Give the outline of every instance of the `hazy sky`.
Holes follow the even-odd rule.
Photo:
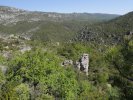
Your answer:
[[[67,13],[76,12],[80,12],[97,13],[105,13],[120,14],[124,14],[128,12],[133,11],[133,0],[0,0],[0,5],[7,6],[15,7],[34,11],[34,10],[38,11],[51,12],[60,12]]]

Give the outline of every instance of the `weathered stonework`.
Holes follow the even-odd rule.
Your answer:
[[[73,61],[71,60],[66,60],[60,65],[64,66],[73,65]]]
[[[66,60],[60,65],[64,66],[75,65],[76,68],[80,71],[82,71],[86,73],[87,76],[88,74],[89,60],[89,54],[84,53],[80,58],[79,60],[75,62],[75,63],[74,65],[72,60]]]
[[[79,62],[77,62],[77,66],[76,67],[80,70],[86,73],[86,75],[88,75],[88,71],[89,63],[89,55],[84,53],[79,60]]]

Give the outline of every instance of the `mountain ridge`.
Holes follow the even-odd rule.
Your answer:
[[[13,19],[11,18],[16,18],[16,19],[18,18],[19,20],[23,18],[24,19],[23,17],[31,17],[31,19],[29,18],[26,19],[29,20],[30,20],[35,17],[37,18],[38,16],[38,20],[45,20],[49,21],[53,20],[58,21],[64,20],[62,21],[66,20],[64,21],[72,20],[85,21],[89,20],[88,21],[94,20],[93,21],[97,20],[98,21],[106,21],[114,18],[120,16],[118,15],[112,14],[108,14],[92,13],[62,13],[52,12],[48,12],[32,11],[28,11],[20,9],[14,8],[15,7],[0,6],[0,9],[1,17],[3,13],[5,17],[6,15],[8,16],[11,21]],[[13,14],[16,14],[16,16],[14,15],[13,17]],[[9,17],[8,15],[9,13],[10,15]],[[2,17],[3,19],[4,21],[4,17]]]
[[[38,12],[28,11],[20,9],[9,7],[2,7],[4,6],[0,7],[0,34],[20,34],[18,35],[25,34],[32,34],[34,39],[41,39],[45,41],[45,40],[60,41],[64,40],[67,41],[71,38],[72,38],[75,33],[84,26],[88,24],[92,24],[94,23],[106,21],[114,18],[118,17],[118,15],[114,16],[116,15],[100,14],[93,14],[83,13],[63,14],[55,13],[49,12],[51,13],[42,12]],[[33,31],[29,32],[31,31],[29,30],[35,30]],[[33,29],[38,29],[36,30]],[[55,38],[56,37],[58,38]]]
[[[0,8],[8,9],[12,9],[24,11],[35,12],[47,13],[51,13],[64,14],[85,14],[83,13],[88,14],[99,14],[112,15],[121,16],[121,14],[117,14],[109,13],[102,13],[96,12],[92,13],[86,12],[54,12],[50,11],[52,12],[48,11],[44,11],[34,10],[29,10],[15,7],[10,6],[6,6],[0,5]]]

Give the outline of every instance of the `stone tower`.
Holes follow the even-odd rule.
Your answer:
[[[84,53],[79,60],[79,62],[76,62],[76,67],[80,70],[86,73],[86,75],[88,75],[88,71],[89,63],[89,55]]]

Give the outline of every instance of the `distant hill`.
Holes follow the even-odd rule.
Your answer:
[[[20,21],[51,21],[55,22],[68,21],[81,21],[98,22],[105,21],[113,19],[119,16],[119,15],[112,14],[108,14],[92,13],[64,13],[48,12],[42,12],[32,11],[28,11],[24,10],[11,7],[1,6],[0,7],[0,23],[6,24],[13,23]]]
[[[117,43],[121,42],[124,35],[128,34],[128,33],[133,31],[133,12],[131,12],[127,14],[116,18],[112,20],[105,22],[92,25],[87,26],[83,28],[83,29],[79,31],[75,37],[75,40],[78,41],[83,41],[102,43]]]
[[[76,32],[84,26],[87,25],[94,23],[106,21],[113,19],[119,16],[120,15],[108,14],[101,14],[95,13],[97,14],[85,13],[64,13],[46,12],[28,11],[11,7],[1,6],[0,7],[0,34],[17,34],[29,36],[30,35],[34,39],[50,40],[57,41],[62,40],[66,40],[66,41],[72,37]]]

